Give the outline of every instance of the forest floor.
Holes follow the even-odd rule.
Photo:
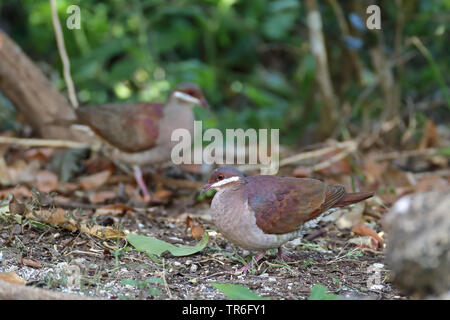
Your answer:
[[[69,150],[65,151],[47,148],[27,148],[11,146],[2,150],[5,161],[0,164],[0,177],[3,186],[0,190],[0,279],[22,285],[102,299],[224,299],[230,297],[228,293],[215,287],[213,283],[226,283],[242,285],[263,298],[300,300],[309,298],[313,287],[319,284],[327,288],[328,292],[344,299],[406,299],[391,284],[391,275],[384,261],[387,232],[383,227],[383,217],[395,201],[404,194],[448,188],[450,181],[447,175],[441,175],[448,167],[447,159],[424,151],[414,155],[416,165],[423,169],[420,175],[397,163],[398,157],[379,157],[352,155],[328,164],[326,168],[315,172],[307,171],[308,163],[281,168],[280,176],[307,176],[324,179],[329,183],[342,183],[349,189],[370,190],[377,192],[375,197],[360,204],[334,212],[307,233],[302,241],[295,240],[285,245],[285,250],[295,259],[290,262],[278,261],[275,250],[270,252],[244,276],[230,273],[249,261],[253,254],[238,248],[222,237],[212,224],[209,210],[211,198],[199,198],[199,191],[206,178],[202,176],[199,167],[159,170],[159,179],[153,173],[146,176],[154,197],[146,203],[140,195],[132,176],[124,174],[110,161],[98,155]],[[209,232],[209,239],[201,249],[187,255],[175,256],[167,251],[160,255],[138,251],[125,235],[131,233],[150,237],[178,246],[194,246],[200,242],[204,230]],[[327,161],[334,153],[316,161]],[[407,155],[407,165],[411,166],[411,159]]]
[[[132,250],[125,240],[101,240],[84,233],[68,231],[50,227],[44,230],[12,223],[2,225],[0,233],[1,260],[0,273],[13,271],[30,286],[79,294],[98,298],[115,299],[225,299],[225,295],[211,286],[212,282],[241,284],[249,288],[261,296],[273,299],[308,299],[312,285],[323,284],[331,292],[347,298],[356,299],[404,299],[389,283],[388,271],[383,263],[383,252],[368,249],[362,250],[346,241],[352,237],[350,232],[341,232],[331,225],[330,230],[312,241],[304,241],[299,244],[289,244],[285,246],[290,255],[297,258],[292,262],[285,262],[277,259],[275,252],[270,253],[245,276],[226,273],[239,267],[252,256],[232,245],[217,233],[211,232],[209,245],[198,253],[183,257],[175,257],[166,252],[156,262],[144,253]],[[167,212],[164,208],[156,207],[150,213],[136,213],[124,215],[120,222],[125,230],[139,230],[139,234],[150,235],[171,243],[183,245],[197,243],[185,231],[185,226],[178,216]],[[69,282],[68,266],[77,266],[81,276],[79,284]],[[371,289],[368,284],[375,273],[370,267],[380,263],[377,276],[381,286]],[[214,226],[204,223],[206,230],[214,230]]]

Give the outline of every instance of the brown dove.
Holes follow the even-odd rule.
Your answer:
[[[136,180],[145,197],[149,200],[150,196],[143,180],[139,166],[161,163],[170,159],[171,150],[175,142],[171,142],[171,135],[174,130],[180,128],[188,129],[193,136],[194,116],[192,109],[196,104],[210,109],[201,89],[193,83],[181,83],[170,94],[166,104],[158,103],[109,104],[93,107],[83,107],[76,110],[78,124],[86,125],[112,147],[111,156],[133,166]]]
[[[347,193],[343,185],[328,185],[320,180],[307,178],[280,177],[265,175],[245,177],[241,172],[231,167],[220,167],[212,172],[209,180],[202,190],[202,193],[209,189],[216,189],[217,191],[213,198],[211,206],[211,215],[214,224],[226,239],[247,250],[260,252],[252,259],[255,263],[260,260],[268,249],[278,248],[278,257],[285,259],[280,247],[285,243],[302,236],[306,228],[313,222],[317,222],[328,209],[344,206],[364,200],[372,196],[373,192],[365,192]],[[253,262],[249,263],[237,271],[246,273]]]

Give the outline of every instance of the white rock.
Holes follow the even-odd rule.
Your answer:
[[[197,271],[198,267],[196,264],[192,264],[190,268],[190,272],[192,272],[192,273]]]

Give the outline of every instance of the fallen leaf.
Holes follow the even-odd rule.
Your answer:
[[[90,190],[97,189],[106,183],[108,179],[111,175],[111,171],[109,170],[105,170],[98,173],[87,176],[80,178],[79,183],[80,181],[80,186],[85,190]]]
[[[152,201],[157,200],[164,202],[168,202],[173,193],[172,192],[172,191],[165,189],[158,189],[154,194],[152,198]]]
[[[351,231],[360,236],[370,236],[374,238],[380,243],[384,242],[383,241],[383,240],[370,226],[365,223],[359,223],[352,228]]]
[[[31,190],[24,186],[17,186],[13,188],[3,189],[5,190],[0,190],[0,199],[1,199],[11,194],[16,198],[27,198],[32,197],[32,195]]]
[[[198,239],[201,238],[205,231],[203,226],[199,223],[198,222],[193,226],[191,228],[191,234],[194,239]]]
[[[296,168],[295,168],[292,174],[295,177],[303,178],[305,177],[309,177],[311,174],[312,173],[310,169],[303,167],[298,167]]]
[[[26,207],[25,205],[21,203],[20,203],[13,195],[9,204],[9,212],[14,215],[22,215],[25,213]]]
[[[270,298],[264,298],[260,296],[248,288],[244,286],[235,284],[227,283],[220,283],[214,282],[216,283],[211,283],[212,286],[223,293],[229,298],[235,300],[267,300]]]
[[[126,212],[130,211],[134,211],[133,208],[124,204],[110,204],[112,205],[107,205],[100,208],[96,209],[95,214],[100,215],[123,216]]]
[[[0,280],[5,281],[11,283],[22,285],[25,285],[26,282],[22,279],[13,271],[6,273],[0,273]]]
[[[79,189],[79,185],[77,183],[67,182],[60,182],[58,185],[57,191],[60,193],[65,194],[67,194],[75,191]]]
[[[56,189],[58,185],[58,179],[57,175],[50,171],[46,170],[42,170],[37,173],[35,180],[36,186],[36,188],[41,192],[50,192],[56,190]]]
[[[85,223],[81,223],[79,229],[81,232],[89,234],[96,237],[100,239],[112,239],[125,238],[125,233],[118,230],[118,229],[108,226],[93,225],[89,225]]]
[[[79,230],[81,232],[86,233],[101,239],[109,239],[124,238],[125,234],[114,227],[96,225],[81,221],[81,222],[76,220],[72,213],[61,208],[53,210],[42,209],[40,210],[31,211],[26,214],[26,218],[32,220],[47,224],[56,225],[71,231]]]
[[[423,135],[419,144],[418,149],[422,150],[428,148],[438,147],[439,145],[439,138],[437,129],[433,121],[434,120],[428,119],[425,126]]]
[[[137,251],[145,252],[149,255],[160,255],[167,251],[169,251],[172,255],[177,256],[184,256],[191,255],[200,251],[208,244],[209,239],[208,232],[205,232],[201,240],[194,246],[176,246],[172,244],[166,242],[152,237],[148,237],[131,233],[127,235],[127,241],[135,247]]]
[[[360,222],[364,212],[365,206],[364,202],[360,202],[353,205],[349,207],[344,209],[339,209],[345,212],[344,213],[337,221],[336,224],[339,229],[347,229],[352,228],[352,227]]]
[[[345,157],[337,161],[332,163],[328,166],[316,172],[320,174],[326,176],[343,175],[347,175],[352,173],[352,168],[349,161],[348,156]],[[320,158],[320,162],[321,162],[325,161],[342,152],[342,150],[336,150],[334,151],[329,153]]]
[[[200,223],[193,219],[189,216],[187,216],[186,219],[186,227],[185,232],[187,232],[190,227],[191,231],[191,235],[194,239],[198,239],[202,237],[204,233],[204,228]]]
[[[57,208],[53,210],[42,209],[38,210],[32,210],[26,213],[26,218],[47,224],[60,226],[74,232],[76,229],[77,231],[76,222],[65,209]]]
[[[378,162],[369,158],[365,161],[364,165],[364,169],[365,175],[367,179],[367,184],[372,184],[381,180],[382,175],[388,164],[387,162]]]
[[[13,185],[21,183],[31,183],[35,179],[36,175],[40,168],[40,163],[38,160],[34,160],[28,163],[21,159],[16,161],[11,165],[6,168],[2,166],[0,180],[1,184],[11,184]],[[4,170],[7,170],[6,175]]]
[[[54,148],[33,148],[24,152],[24,155],[26,159],[31,160],[39,160],[43,162],[47,161],[52,155],[55,150]]]
[[[378,241],[374,238],[370,236],[364,236],[362,237],[358,237],[349,239],[348,242],[351,243],[352,243],[361,248],[368,248],[376,251],[379,245]]]
[[[308,299],[309,300],[334,300],[339,299],[339,296],[334,294],[326,293],[328,292],[328,288],[322,285],[318,284],[315,284],[311,289],[310,295]]]
[[[103,203],[108,200],[111,200],[117,198],[117,193],[113,191],[107,190],[104,191],[94,192],[95,191],[89,192],[88,197],[90,203],[95,204]]]
[[[421,193],[431,191],[439,191],[443,192],[449,190],[449,183],[444,179],[440,177],[436,176],[428,176],[430,177],[425,177],[419,180],[417,184],[415,186],[415,192],[417,193]]]
[[[23,259],[19,259],[18,262],[20,264],[34,268],[39,269],[43,267],[39,261],[33,259],[27,258],[21,258]]]

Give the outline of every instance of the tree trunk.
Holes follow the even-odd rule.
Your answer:
[[[331,135],[336,127],[338,118],[338,105],[336,96],[334,91],[329,72],[326,49],[325,42],[322,30],[322,22],[320,12],[319,12],[316,0],[306,0],[307,13],[307,22],[310,34],[311,49],[315,59],[316,67],[316,76],[321,94],[323,106],[321,112],[321,117],[319,127],[319,135],[321,139],[328,137]]]
[[[12,103],[21,114],[26,122],[31,126],[37,136],[45,138],[55,138],[62,139],[83,140],[81,135],[62,126],[53,126],[48,124],[60,120],[71,120],[75,119],[75,114],[73,109],[65,97],[52,87],[51,83],[12,39],[7,34],[0,30],[0,90]]]

